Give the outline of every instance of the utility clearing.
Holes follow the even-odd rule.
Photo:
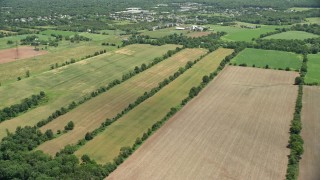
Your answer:
[[[293,85],[294,80],[298,73],[273,70],[227,66],[198,96],[190,102],[153,135],[130,157],[111,174],[107,179],[211,179],[239,179],[243,180],[252,179],[285,179],[289,152],[287,147],[289,136],[290,121],[292,120],[298,87]]]
[[[178,71],[180,67],[184,67],[187,62],[195,60],[207,52],[205,49],[185,49],[180,52],[152,67],[142,72],[119,85],[81,105],[68,113],[54,120],[45,126],[41,128],[41,130],[52,129],[54,133],[58,130],[63,130],[64,126],[70,121],[74,122],[75,126],[73,130],[41,145],[40,145],[38,149],[50,154],[53,155],[64,147],[69,144],[75,144],[79,140],[84,138],[86,133],[92,131],[100,126],[107,118],[111,119],[127,107],[130,103],[134,103],[136,99],[157,86],[161,82],[166,78]]]

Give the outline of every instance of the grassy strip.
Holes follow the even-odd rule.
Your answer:
[[[11,107],[6,107],[1,110],[0,111],[0,122],[11,119],[20,115],[28,111],[29,110],[38,106],[44,102],[46,101],[46,94],[42,91],[38,94],[30,96],[32,97],[26,98],[19,104],[15,104],[10,106]]]
[[[102,93],[103,93],[120,84],[124,82],[134,76],[150,68],[164,60],[168,58],[182,50],[184,48],[176,48],[176,50],[170,50],[165,54],[161,57],[159,57],[155,58],[152,62],[147,65],[143,63],[140,67],[136,66],[133,70],[123,75],[121,80],[117,79],[116,79],[111,82],[106,86],[101,87],[97,90],[93,91],[88,95],[84,96],[80,101],[76,102],[74,101],[69,104],[68,107],[62,107],[54,112],[46,119],[44,119],[38,122],[36,126],[38,127],[42,127],[43,126],[62,115],[63,115],[80,105]]]
[[[165,79],[161,82],[159,83],[158,87],[153,88],[150,92],[145,92],[143,96],[138,97],[136,101],[133,103],[128,105],[128,107],[111,119],[106,119],[106,121],[102,123],[100,127],[96,129],[92,132],[88,132],[85,136],[84,139],[78,141],[77,145],[68,145],[63,149],[59,152],[58,151],[57,156],[65,154],[72,154],[87,142],[91,140],[100,133],[104,131],[107,127],[127,113],[134,108],[146,100],[154,95],[158,92],[164,87],[177,78],[207,55],[209,52],[205,55],[203,55],[199,58],[193,62],[190,61],[186,63],[185,67],[184,68],[182,67],[176,72],[172,75]]]
[[[144,141],[145,141],[157,130],[167,121],[181,109],[190,101],[199,94],[200,91],[205,88],[208,83],[213,80],[229,61],[239,53],[239,51],[235,51],[230,55],[226,57],[225,58],[220,64],[220,66],[213,72],[208,76],[204,76],[203,79],[202,83],[196,87],[191,88],[189,92],[189,96],[183,100],[182,101],[177,107],[172,107],[165,117],[164,117],[159,121],[152,125],[152,127],[148,129],[148,131],[144,133],[142,137],[138,137],[132,147],[122,147],[118,156],[114,158],[114,162],[106,164],[110,173],[115,170],[118,166],[136,150],[141,146]],[[85,155],[81,158],[83,159],[88,158],[88,157],[89,156]]]

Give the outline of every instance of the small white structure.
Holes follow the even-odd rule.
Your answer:
[[[183,27],[176,27],[176,30],[185,30],[185,28]]]

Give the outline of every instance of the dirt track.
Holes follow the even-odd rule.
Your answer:
[[[229,66],[225,68],[216,80],[208,85],[199,96],[192,101],[171,119],[115,171],[107,179],[180,179],[235,179],[239,180],[285,179],[289,151],[286,147],[288,143],[290,123],[293,117],[294,107],[297,94],[297,87],[292,85],[297,74],[296,72],[290,72]]]
[[[302,155],[302,159],[300,163],[300,167],[299,180],[319,180],[320,176],[320,145],[319,141],[320,135],[320,113],[319,109],[320,105],[320,87],[313,87],[305,86],[304,89],[303,101],[302,118],[302,137],[304,141],[304,154]]]
[[[0,50],[0,64],[6,63],[14,61],[19,60],[36,56],[42,55],[47,53],[47,51],[36,51],[32,48],[34,47],[25,46],[21,46],[23,47],[19,47],[18,50],[15,48],[8,49],[4,50]]]

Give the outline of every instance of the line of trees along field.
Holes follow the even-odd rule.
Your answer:
[[[42,90],[39,94],[33,95],[31,97],[23,99],[21,103],[12,105],[10,107],[6,107],[1,110],[0,111],[0,122],[16,117],[29,110],[36,107],[46,100],[46,95]]]

